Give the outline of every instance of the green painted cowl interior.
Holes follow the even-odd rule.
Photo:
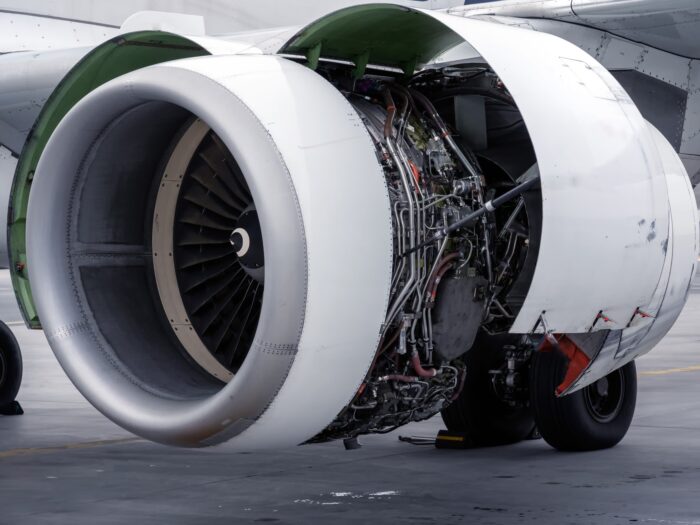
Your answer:
[[[32,329],[42,328],[34,304],[28,273],[28,265],[32,263],[26,259],[26,223],[29,198],[33,176],[46,144],[60,122],[75,104],[92,91],[103,84],[126,73],[151,65],[177,59],[208,55],[207,51],[199,45],[184,37],[164,32],[146,31],[122,35],[108,41],[91,51],[68,73],[48,99],[28,136],[17,166],[11,192],[8,220],[8,234],[12,283],[25,322]]]
[[[316,21],[298,33],[282,48],[281,53],[306,56],[313,67],[319,57],[353,62],[357,65],[373,64],[400,69],[410,76],[419,67],[464,41],[461,37],[434,18],[420,11],[395,5],[379,4],[370,4],[340,10]]]

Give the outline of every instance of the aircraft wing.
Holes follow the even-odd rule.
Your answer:
[[[556,20],[591,27],[662,50],[690,58],[700,58],[700,3],[694,0],[514,0],[508,0],[453,8],[450,12],[472,15],[497,15],[528,18],[540,18]]]

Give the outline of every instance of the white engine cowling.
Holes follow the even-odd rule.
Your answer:
[[[392,203],[381,157],[364,121],[338,88],[296,60],[305,55],[312,65],[323,57],[339,63],[371,63],[392,70],[430,61],[457,44],[467,42],[465,60],[486,62],[506,85],[526,125],[541,179],[542,221],[536,265],[530,288],[509,329],[512,334],[606,332],[606,343],[592,350],[590,367],[571,389],[581,388],[651,348],[670,327],[684,303],[697,254],[697,212],[682,165],[668,143],[646,123],[622,88],[594,59],[562,39],[511,27],[386,5],[352,8],[335,14],[297,34],[281,52],[292,56],[217,56],[169,62],[129,73],[100,87],[80,101],[61,122],[44,151],[32,185],[27,232],[29,271],[37,309],[51,346],[76,387],[106,416],[134,433],[162,443],[201,447],[229,440],[244,449],[297,445],[321,433],[362,389],[384,333],[397,258]],[[406,26],[426,38],[408,61],[389,41]],[[203,221],[191,205],[213,211],[222,221],[207,226],[220,232],[199,236],[186,229]],[[243,263],[234,273],[214,251],[230,241]],[[192,275],[190,260],[210,262],[211,275]],[[208,278],[217,294],[199,296],[193,291]],[[225,367],[213,354],[227,351],[237,366]],[[360,20],[366,20],[366,31],[346,35]],[[227,286],[233,286],[228,302],[216,303]],[[229,218],[228,205],[247,220]],[[211,318],[197,314],[207,301]]]
[[[611,332],[609,337],[598,338],[584,349],[591,361],[587,370],[566,392],[578,390],[649,351],[668,332],[685,304],[697,263],[698,243],[698,221],[697,204],[685,168],[670,143],[644,119],[632,100],[613,76],[589,54],[569,42],[549,34],[501,24],[496,20],[458,17],[436,12],[421,12],[427,21],[418,25],[416,12],[395,7],[365,6],[339,12],[301,31],[281,51],[301,55],[319,44],[329,58],[352,60],[360,48],[391,49],[392,37],[405,27],[424,36],[424,45],[414,44],[410,52],[424,61],[439,60],[488,63],[504,83],[522,113],[537,160],[542,190],[542,229],[536,270],[524,303],[510,329],[510,333],[549,333],[585,336],[597,332]],[[409,59],[382,53],[381,65],[403,68]],[[361,16],[373,21],[348,44]]]

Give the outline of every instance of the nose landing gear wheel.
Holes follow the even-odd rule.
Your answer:
[[[603,449],[613,447],[623,439],[629,428],[635,411],[637,387],[635,363],[631,362],[578,392],[559,398],[555,396],[555,389],[562,381],[566,372],[567,362],[566,358],[557,352],[537,352],[533,357],[530,374],[531,384],[531,402],[535,419],[539,430],[546,442],[557,449],[567,451],[586,451]]]
[[[16,339],[11,331],[4,322],[0,322],[0,415],[19,415],[23,413],[21,407],[15,400],[17,394],[21,383],[22,375],[22,361],[19,346]]]

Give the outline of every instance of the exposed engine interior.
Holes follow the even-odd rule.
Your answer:
[[[316,440],[351,437],[359,434],[387,432],[412,421],[426,420],[458,397],[465,378],[465,365],[459,358],[473,346],[478,333],[501,334],[508,331],[526,295],[535,268],[541,225],[541,196],[534,188],[496,210],[466,223],[454,233],[437,240],[434,233],[456,223],[536,173],[535,156],[521,115],[504,85],[487,65],[466,63],[426,69],[407,82],[385,73],[371,74],[355,80],[348,66],[326,64],[318,71],[340,89],[361,116],[371,136],[386,177],[392,205],[394,237],[394,267],[390,301],[381,342],[365,382],[347,409]]]
[[[150,67],[134,68],[133,55],[170,45],[160,33],[132,47],[109,42],[69,75],[46,106],[36,136],[18,165],[13,250],[18,297],[35,328],[39,320],[58,359],[75,385],[98,410],[126,429],[154,441],[181,446],[209,446],[229,441],[239,449],[270,448],[384,432],[441,412],[449,430],[485,429],[493,422],[494,438],[515,413],[523,416],[514,440],[522,440],[533,427],[533,392],[575,394],[651,349],[681,312],[695,263],[696,205],[682,163],[669,143],[647,123],[612,76],[581,49],[548,35],[391,6],[375,5],[345,9],[302,30],[274,55],[221,52],[174,62],[169,52],[149,58]],[[542,337],[555,346],[573,340],[565,382],[534,365]],[[102,50],[120,58],[106,79],[100,76]],[[473,407],[484,410],[481,424],[464,423]],[[393,35],[412,35],[397,46]],[[451,50],[454,62],[439,62]]]
[[[498,76],[483,62],[431,67],[408,79],[394,70],[374,68],[355,79],[352,64],[323,60],[315,72],[283,58],[269,62],[284,65],[284,75],[298,75],[294,90],[317,84],[336,115],[318,114],[313,126],[347,130],[357,136],[353,148],[339,142],[335,156],[346,155],[343,180],[334,180],[325,159],[311,175],[306,161],[297,168],[313,193],[301,196],[289,183],[289,165],[280,161],[280,148],[293,143],[299,126],[296,113],[290,113],[289,138],[270,140],[267,130],[252,131],[260,120],[244,106],[215,126],[214,108],[235,108],[235,101],[185,97],[179,90],[170,90],[165,69],[143,72],[142,92],[153,99],[145,102],[117,83],[88,97],[67,127],[88,125],[96,130],[93,142],[71,133],[57,133],[56,151],[74,151],[50,181],[66,195],[57,198],[54,188],[35,192],[38,207],[56,205],[57,224],[65,221],[66,238],[55,237],[56,248],[34,242],[34,253],[53,256],[65,269],[54,264],[45,270],[72,275],[64,293],[56,294],[67,308],[51,309],[44,322],[55,320],[49,335],[79,367],[90,361],[90,374],[78,375],[97,404],[127,428],[170,443],[201,442],[202,427],[225,440],[229,424],[239,433],[258,419],[279,395],[304,337],[318,329],[318,337],[304,358],[308,371],[298,372],[298,385],[311,400],[321,394],[308,386],[308,373],[322,365],[332,377],[333,364],[318,365],[315,348],[347,329],[337,297],[327,292],[330,283],[352,300],[346,310],[362,325],[344,358],[356,368],[321,424],[304,438],[318,441],[386,431],[437,414],[459,395],[466,379],[463,358],[478,337],[508,333],[528,291],[537,258],[541,219],[541,198],[533,149],[518,108]],[[343,218],[344,236],[334,215],[340,190],[373,205],[360,232],[357,218]],[[339,268],[337,253],[328,247],[352,236],[369,241]],[[362,187],[353,188],[352,173],[364,169]],[[314,318],[308,302],[326,301]],[[343,201],[342,206],[362,214],[362,206]],[[372,268],[369,276],[354,273],[362,264]],[[365,299],[358,300],[354,287],[363,285]],[[369,231],[384,222],[387,231]],[[144,346],[129,344],[137,336]],[[270,110],[271,120],[283,109]]]

